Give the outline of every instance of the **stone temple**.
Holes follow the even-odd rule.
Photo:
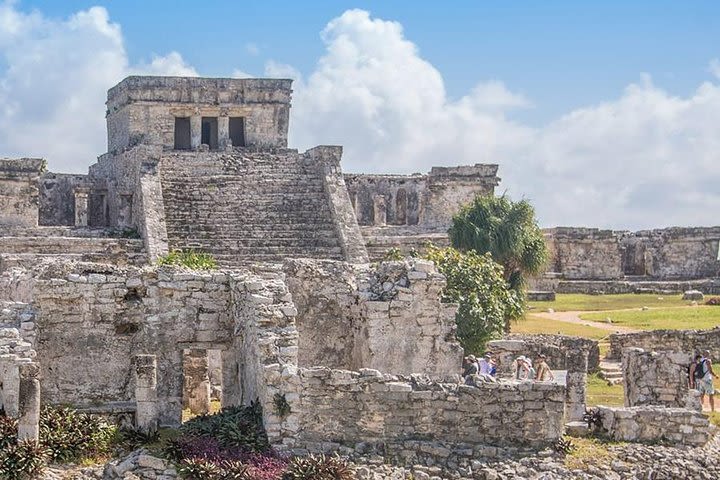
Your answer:
[[[597,364],[597,343],[548,338],[525,347],[542,349],[567,371],[567,384],[509,381],[461,386],[457,374],[464,354],[455,337],[455,305],[439,301],[445,279],[429,261],[375,262],[392,246],[406,251],[429,240],[443,245],[453,212],[479,194],[492,195],[499,182],[497,164],[432,168],[428,174],[398,175],[342,174],[340,146],[318,146],[302,152],[288,147],[291,80],[157,77],[128,77],[107,92],[108,151],[83,175],[46,172],[44,159],[0,159],[0,401],[5,412],[20,419],[21,438],[36,438],[39,404],[68,404],[146,429],[179,424],[184,406],[196,413],[207,412],[212,397],[229,406],[260,402],[270,443],[283,451],[380,451],[405,463],[467,465],[472,459],[546,447],[559,439],[566,421],[579,420],[584,412],[585,375]],[[156,260],[175,248],[210,253],[222,268],[205,273],[157,266]],[[709,427],[689,413],[695,425],[683,434],[698,445],[707,440]],[[498,344],[498,352],[513,352],[521,339]]]

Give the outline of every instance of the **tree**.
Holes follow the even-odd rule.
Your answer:
[[[548,251],[541,230],[536,222],[534,209],[526,199],[516,202],[504,195],[499,197],[491,196],[477,196],[474,201],[461,209],[453,218],[453,223],[449,231],[452,246],[462,251],[473,251],[481,255],[488,253],[504,268],[504,278],[512,289],[520,293],[526,276],[541,273],[548,259]]]
[[[520,317],[523,309],[521,296],[517,291],[510,289],[503,276],[503,268],[493,260],[490,254],[479,255],[474,251],[461,252],[451,247],[441,248],[429,245],[423,257],[434,262],[439,271],[445,275],[447,283],[442,293],[442,301],[458,303],[459,307],[456,316],[457,336],[466,353],[480,354],[488,340],[499,337],[504,331],[507,319]]]

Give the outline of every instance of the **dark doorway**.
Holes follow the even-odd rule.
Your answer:
[[[230,117],[229,122],[229,135],[233,146],[241,147],[245,147],[245,121],[244,117]]]
[[[174,148],[177,150],[189,150],[191,147],[191,136],[190,117],[175,117],[174,138]]]
[[[218,147],[218,122],[217,117],[202,117],[201,124],[201,144],[207,144],[211,150],[216,150]]]
[[[408,204],[407,193],[405,189],[399,188],[396,194],[396,199],[395,218],[393,223],[397,225],[405,225],[407,221],[407,212]]]

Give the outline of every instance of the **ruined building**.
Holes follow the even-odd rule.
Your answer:
[[[281,450],[381,449],[406,461],[462,462],[519,446],[534,448],[549,445],[561,435],[565,412],[565,386],[511,382],[475,387],[459,386],[457,373],[463,353],[455,337],[455,305],[440,303],[444,280],[431,263],[420,260],[372,264],[367,261],[392,244],[407,249],[427,239],[442,239],[453,211],[479,193],[491,194],[498,181],[496,165],[433,169],[427,176],[342,175],[340,146],[319,146],[302,153],[287,147],[291,90],[290,80],[129,77],[109,91],[107,105],[108,149],[85,175],[47,173],[41,159],[0,159],[0,400],[5,411],[20,419],[21,438],[36,437],[39,403],[64,404],[130,421],[143,429],[179,424],[183,407],[205,413],[212,397],[229,406],[259,401],[270,441]],[[156,260],[173,249],[192,249],[213,254],[222,269],[199,272],[156,266]],[[497,413],[511,402],[515,406],[500,417]]]

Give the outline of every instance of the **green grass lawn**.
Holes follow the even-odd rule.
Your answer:
[[[621,384],[609,386],[606,381],[602,379],[596,374],[590,374],[587,379],[586,402],[588,407],[600,405],[609,406],[624,406],[624,392]]]
[[[597,311],[616,310],[632,308],[639,308],[643,306],[654,307],[667,307],[688,305],[690,302],[682,300],[682,294],[665,295],[649,294],[627,294],[605,295],[570,294],[557,294],[554,302],[540,302],[532,301],[528,304],[534,309],[542,311],[552,308],[556,311]]]
[[[523,318],[512,323],[511,326],[511,333],[538,334],[560,334],[594,339],[599,340],[608,336],[611,332],[594,327],[547,319],[546,319],[529,314]]]
[[[650,308],[646,310],[635,310],[593,313],[586,313],[579,315],[582,320],[603,321],[609,317],[615,325],[645,330],[664,329],[708,329],[720,325],[720,306],[688,306],[680,308]]]

